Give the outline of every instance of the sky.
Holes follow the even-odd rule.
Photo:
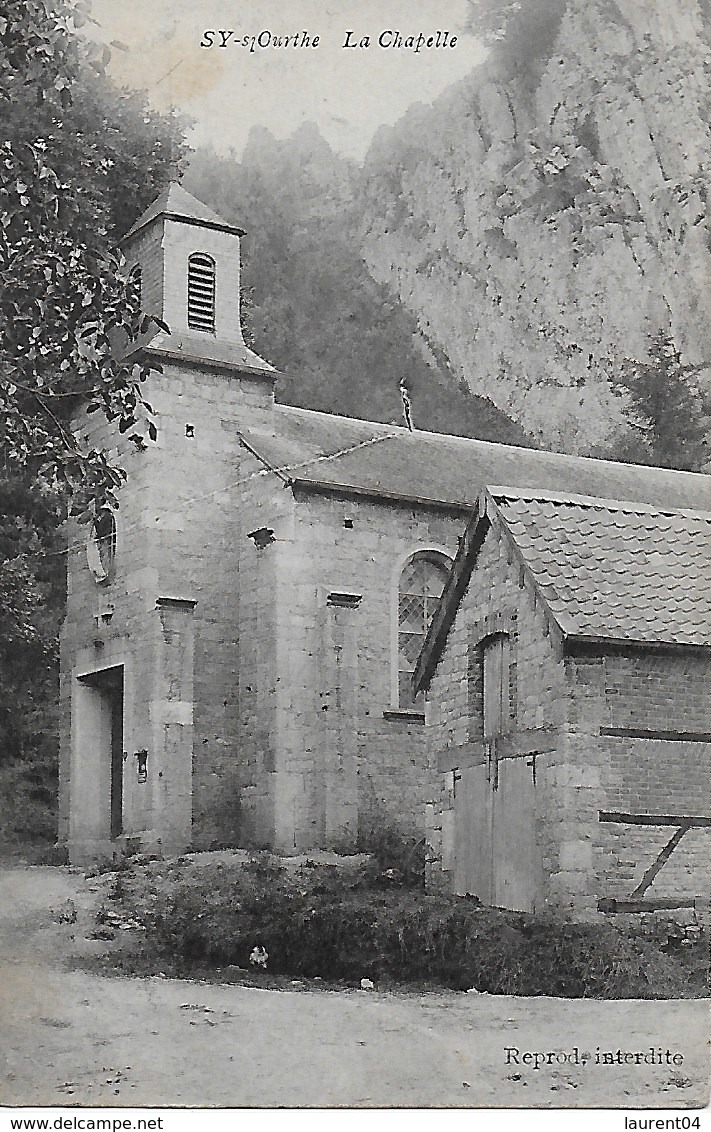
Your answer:
[[[211,145],[219,152],[241,154],[252,126],[266,126],[279,140],[289,136],[306,121],[314,121],[337,153],[361,161],[378,126],[394,124],[414,102],[430,102],[484,59],[486,49],[464,28],[472,0],[252,0],[93,0],[92,15],[97,22],[90,33],[108,43],[117,42],[124,47],[113,47],[109,72],[118,84],[147,91],[152,106],[163,111],[173,106],[195,120],[189,139],[192,145]],[[414,50],[403,47],[380,48],[377,41],[382,31],[427,37],[444,31],[457,38],[456,46]],[[243,37],[300,35],[320,38],[317,48],[244,48],[234,43]],[[235,32],[224,49],[217,46],[221,38],[215,33],[213,47],[201,47],[205,30]],[[343,47],[349,30],[351,43],[369,37],[371,47]]]

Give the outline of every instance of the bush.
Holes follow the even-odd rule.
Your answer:
[[[414,835],[408,835],[393,827],[387,826],[373,833],[360,844],[360,850],[371,854],[373,862],[368,875],[373,886],[383,885],[390,887],[395,884],[408,888],[424,890],[425,866],[425,838]]]
[[[173,873],[166,892],[165,876],[151,896],[133,889],[134,915],[143,915],[149,952],[164,970],[171,966],[177,973],[233,965],[248,969],[250,954],[257,945],[267,950],[269,973],[358,983],[362,977],[389,983],[423,983],[502,994],[616,998],[686,996],[705,993],[702,967],[696,955],[666,955],[660,946],[608,924],[562,924],[548,918],[484,908],[475,898],[430,896],[400,888],[371,888],[366,868],[345,873],[334,866],[312,865],[288,870],[266,855],[241,866],[214,864],[200,867],[190,876]]]
[[[57,769],[56,752],[41,752],[26,760],[14,759],[0,764],[0,853],[30,846],[51,846],[57,839]]]

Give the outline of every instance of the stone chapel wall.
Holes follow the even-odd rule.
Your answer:
[[[264,389],[248,379],[165,362],[163,374],[154,373],[146,384],[146,395],[157,411],[158,441],[141,454],[121,443],[130,480],[120,495],[115,571],[106,585],[96,586],[85,559],[86,530],[73,523],[69,527],[68,602],[63,637],[62,747],[61,790],[62,836],[69,836],[69,790],[82,791],[76,774],[71,788],[68,761],[71,748],[71,688],[79,673],[113,663],[123,665],[126,673],[124,803],[126,833],[150,830],[158,818],[158,798],[165,793],[167,772],[152,755],[172,721],[159,719],[164,698],[157,669],[161,637],[157,598],[179,598],[193,602],[194,682],[189,721],[184,711],[180,726],[192,733],[195,841],[206,845],[235,833],[239,814],[221,786],[235,759],[238,743],[238,551],[241,535],[233,485],[239,480],[241,453],[235,433],[246,402],[264,403]],[[94,443],[105,443],[107,426],[99,414],[87,418],[81,428]],[[138,783],[133,769],[133,751],[148,749],[146,782]],[[216,786],[221,808],[215,807]]]
[[[241,504],[244,530],[257,522],[274,530],[275,540],[259,551],[245,539],[241,561],[242,623],[242,755],[255,765],[242,794],[253,815],[271,806],[267,818],[250,818],[256,843],[269,841],[271,821],[277,846],[287,852],[320,846],[352,850],[388,826],[406,831],[423,830],[424,806],[435,780],[427,723],[398,710],[393,698],[392,662],[397,620],[397,583],[400,569],[409,556],[428,547],[453,556],[465,517],[423,508],[364,499],[322,495],[280,487],[267,505],[259,496],[263,480],[255,480]],[[271,799],[266,800],[263,768],[271,775]]]

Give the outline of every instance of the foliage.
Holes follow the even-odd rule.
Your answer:
[[[0,474],[0,844],[6,849],[17,843],[53,841],[56,836],[57,754],[58,713],[56,692],[57,636],[64,597],[63,561],[60,545],[57,498],[17,472]]]
[[[608,925],[561,924],[553,919],[485,908],[474,898],[429,896],[400,888],[372,887],[367,870],[317,865],[286,869],[267,855],[244,865],[204,864],[194,870],[165,865],[150,874],[136,870],[127,887],[127,913],[146,924],[146,948],[142,962],[185,973],[230,965],[249,968],[249,957],[255,945],[267,949],[269,972],[359,983],[361,978],[388,983],[428,983],[495,994],[554,995],[565,997],[658,997],[704,993],[703,976],[695,969],[705,945],[700,941],[693,956],[667,955],[659,946]]]
[[[149,370],[128,357],[128,348],[146,326],[136,288],[131,286],[121,254],[111,250],[117,235],[113,221],[126,218],[126,208],[116,209],[117,189],[134,157],[131,140],[115,136],[139,117],[129,100],[99,85],[98,76],[108,59],[108,48],[90,48],[74,32],[73,25],[86,21],[88,2],[81,0],[73,7],[65,0],[49,5],[42,0],[9,0],[0,19],[0,91],[5,129],[0,152],[0,189],[3,205],[0,227],[0,447],[10,467],[26,468],[52,488],[72,495],[72,511],[87,519],[115,503],[115,492],[125,475],[100,450],[84,446],[67,425],[69,410],[81,396],[90,412],[100,411],[141,447],[156,431],[140,387]],[[135,172],[127,193],[117,195],[132,208],[137,204]],[[158,159],[161,177],[167,173],[170,145]],[[123,358],[116,347],[122,339],[127,346]],[[155,159],[155,137],[147,151]],[[144,125],[138,136],[150,136]]]
[[[394,885],[424,890],[425,868],[425,838],[415,829],[405,830],[394,824],[382,805],[372,807],[367,819],[367,827],[362,830],[358,840],[358,851],[370,855],[372,862],[367,869],[367,879],[374,884],[386,883],[389,888]]]
[[[56,685],[57,637],[63,604],[65,583],[59,533],[59,507],[56,496],[17,473],[0,475],[0,763],[14,757],[22,758],[33,753],[45,763],[56,745]]]
[[[57,774],[56,743],[52,743],[52,730],[44,731],[45,744],[37,749],[32,748],[37,738],[31,723],[23,737],[23,746],[28,753],[28,757],[0,762],[0,851],[4,855],[16,849],[36,845],[42,850],[52,845],[56,838]],[[58,864],[64,861],[44,859],[45,864]],[[48,710],[52,702],[48,697],[43,706]]]
[[[618,458],[688,470],[699,470],[709,459],[708,436],[711,431],[711,397],[703,392],[698,383],[699,367],[684,363],[671,335],[660,332],[651,337],[647,359],[641,360],[626,359],[615,387],[628,396],[631,404],[630,421],[633,436],[620,444],[616,453]]]
[[[278,142],[266,129],[253,130],[241,162],[203,150],[195,152],[186,175],[186,186],[223,216],[247,228],[243,246],[243,279],[248,301],[250,343],[286,374],[277,389],[280,401],[322,411],[403,424],[400,381],[410,389],[416,428],[526,445],[531,439],[490,401],[476,396],[451,372],[445,354],[430,342],[425,330],[386,285],[375,281],[366,267],[361,250],[359,228],[362,223],[361,171],[332,151],[315,126],[307,124],[286,142]]]
[[[7,835],[54,837],[52,815],[56,807],[57,703],[57,634],[63,611],[65,576],[59,527],[68,499],[74,513],[87,520],[111,505],[124,474],[103,451],[87,446],[71,432],[70,420],[79,398],[141,444],[155,431],[140,388],[146,369],[120,357],[115,348],[122,339],[127,346],[146,323],[117,245],[119,237],[175,173],[184,151],[178,125],[148,110],[142,97],[114,89],[104,74],[109,49],[84,42],[76,31],[89,19],[86,1],[7,0],[0,14],[0,110],[4,127],[0,151],[0,624],[0,791],[14,802],[1,821]]]

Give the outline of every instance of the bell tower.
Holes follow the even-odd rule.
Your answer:
[[[153,327],[149,341],[140,343],[177,357],[201,359],[205,362],[230,363],[244,369],[273,372],[272,367],[247,347],[242,332],[240,312],[240,240],[245,231],[226,221],[176,183],[172,183],[133,225],[123,240],[123,250],[140,289],[143,309],[169,326],[170,334]]]
[[[89,414],[79,405],[72,425],[89,444],[115,455],[127,475],[111,525],[88,533],[70,519],[67,556],[68,592],[61,647],[60,835],[74,862],[115,855],[137,844],[178,853],[212,828],[214,799],[222,797],[222,773],[239,748],[239,731],[240,595],[237,572],[245,538],[237,484],[247,476],[241,430],[273,413],[277,370],[246,346],[240,322],[240,229],[226,221],[174,183],[133,224],[122,245],[140,292],[142,310],[160,320],[129,346],[130,354],[153,363],[145,384],[157,430],[155,441],[138,449],[99,413]]]

